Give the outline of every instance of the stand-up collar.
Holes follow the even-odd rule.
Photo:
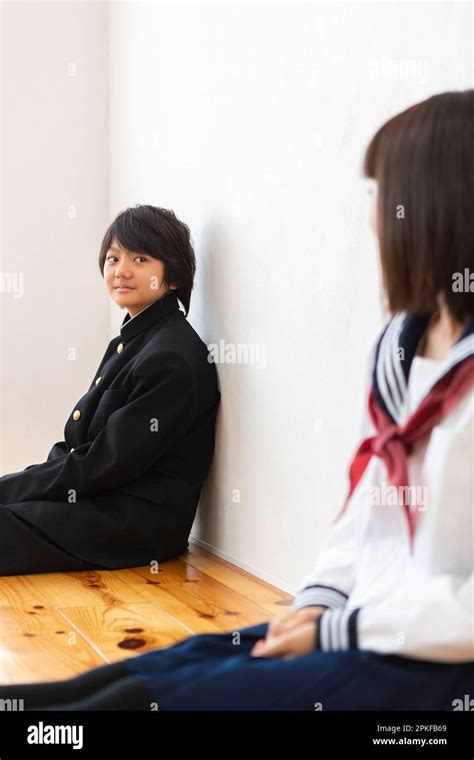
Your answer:
[[[175,292],[171,291],[147,307],[146,307],[132,318],[128,312],[124,319],[120,330],[121,338],[126,341],[134,337],[144,330],[148,329],[171,312],[179,309],[178,299]]]

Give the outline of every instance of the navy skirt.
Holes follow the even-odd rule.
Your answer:
[[[150,695],[151,709],[166,710],[301,710],[453,710],[453,701],[474,694],[474,661],[459,664],[422,661],[393,655],[383,655],[371,651],[315,652],[289,660],[274,658],[252,657],[249,653],[255,642],[266,635],[268,622],[228,633],[195,635],[171,647],[155,650],[124,661],[129,671],[142,679]]]

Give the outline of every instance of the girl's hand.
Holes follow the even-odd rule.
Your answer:
[[[255,657],[276,657],[286,660],[314,652],[315,650],[316,627],[319,622],[315,619],[308,622],[303,622],[283,632],[279,635],[269,640],[259,640],[249,654]]]
[[[288,635],[306,626],[306,635],[309,645],[309,640],[308,631],[312,630],[312,636],[311,647],[308,651],[313,651],[315,647],[314,643],[316,633],[315,626],[320,615],[325,611],[326,607],[318,606],[320,607],[309,607],[296,611],[292,611],[281,618],[274,619],[269,623],[266,638],[257,641],[250,653],[253,656],[279,656],[276,652],[280,651],[281,644]],[[276,650],[274,644],[278,645]],[[292,656],[298,656],[297,653]]]

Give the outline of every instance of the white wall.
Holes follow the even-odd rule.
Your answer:
[[[361,154],[374,129],[389,115],[437,91],[470,86],[470,6],[452,3],[430,4],[330,3],[322,5],[289,3],[170,4],[114,3],[110,8],[110,197],[112,214],[134,201],[170,206],[192,227],[198,259],[198,276],[189,319],[206,342],[261,343],[267,347],[267,366],[220,364],[222,400],[213,472],[200,508],[193,536],[215,552],[291,591],[311,566],[321,540],[346,491],[347,462],[356,442],[366,357],[381,320],[375,243],[366,221],[367,203],[360,177]],[[234,489],[240,490],[240,504],[234,501]]]
[[[391,114],[437,91],[471,86],[471,7],[463,3],[221,3],[115,3],[92,5],[77,3],[6,4],[8,38],[4,46],[3,102],[3,271],[20,270],[25,273],[25,296],[16,300],[2,293],[4,386],[1,395],[5,472],[42,459],[51,443],[61,436],[65,418],[87,386],[109,338],[116,335],[125,313],[108,304],[96,264],[97,246],[108,222],[123,208],[140,202],[172,207],[192,228],[199,265],[189,319],[206,342],[244,343],[267,348],[267,366],[219,364],[222,400],[213,470],[200,507],[193,537],[226,558],[291,591],[310,567],[329,523],[345,496],[347,464],[356,442],[366,357],[381,320],[375,243],[367,224],[367,201],[359,174],[363,150],[373,131]],[[65,66],[78,60],[79,76],[67,79]],[[67,219],[68,204],[78,206],[77,220]],[[75,363],[66,358],[70,345],[79,349]],[[107,141],[106,94],[109,98]]]
[[[1,2],[1,178],[0,353],[2,385],[0,389],[1,441],[0,472],[12,472],[44,460],[53,442],[62,438],[65,421],[77,399],[84,393],[103,354],[109,323],[108,298],[97,266],[98,248],[107,220],[107,6],[102,3],[19,3]]]

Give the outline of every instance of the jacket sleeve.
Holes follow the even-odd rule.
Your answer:
[[[74,450],[34,466],[31,470],[9,474],[0,479],[0,503],[6,504],[38,499],[58,501],[70,500],[71,492],[76,499],[118,487],[132,481],[145,472],[184,435],[195,414],[196,395],[193,371],[184,357],[171,351],[162,351],[143,360],[133,371],[133,387],[125,406],[112,412],[103,428],[93,441],[80,445]]]
[[[47,456],[47,461],[49,461],[68,452],[68,449],[65,440],[59,441],[54,444]]]
[[[357,539],[358,514],[349,506],[340,518],[333,522],[328,535],[323,543],[321,550],[313,570],[304,577],[296,593],[293,603],[293,609],[301,609],[308,606],[324,606],[331,610],[340,610],[344,608],[355,581],[355,570],[358,556]],[[374,430],[368,412],[367,400],[369,392],[374,356],[374,349],[371,353],[366,372],[363,412],[361,416],[360,431],[361,439],[373,434]]]
[[[59,441],[54,444],[47,456],[47,461],[48,461],[64,454],[68,451],[65,441]],[[38,464],[32,464],[25,467],[23,471],[25,471],[38,466]]]

